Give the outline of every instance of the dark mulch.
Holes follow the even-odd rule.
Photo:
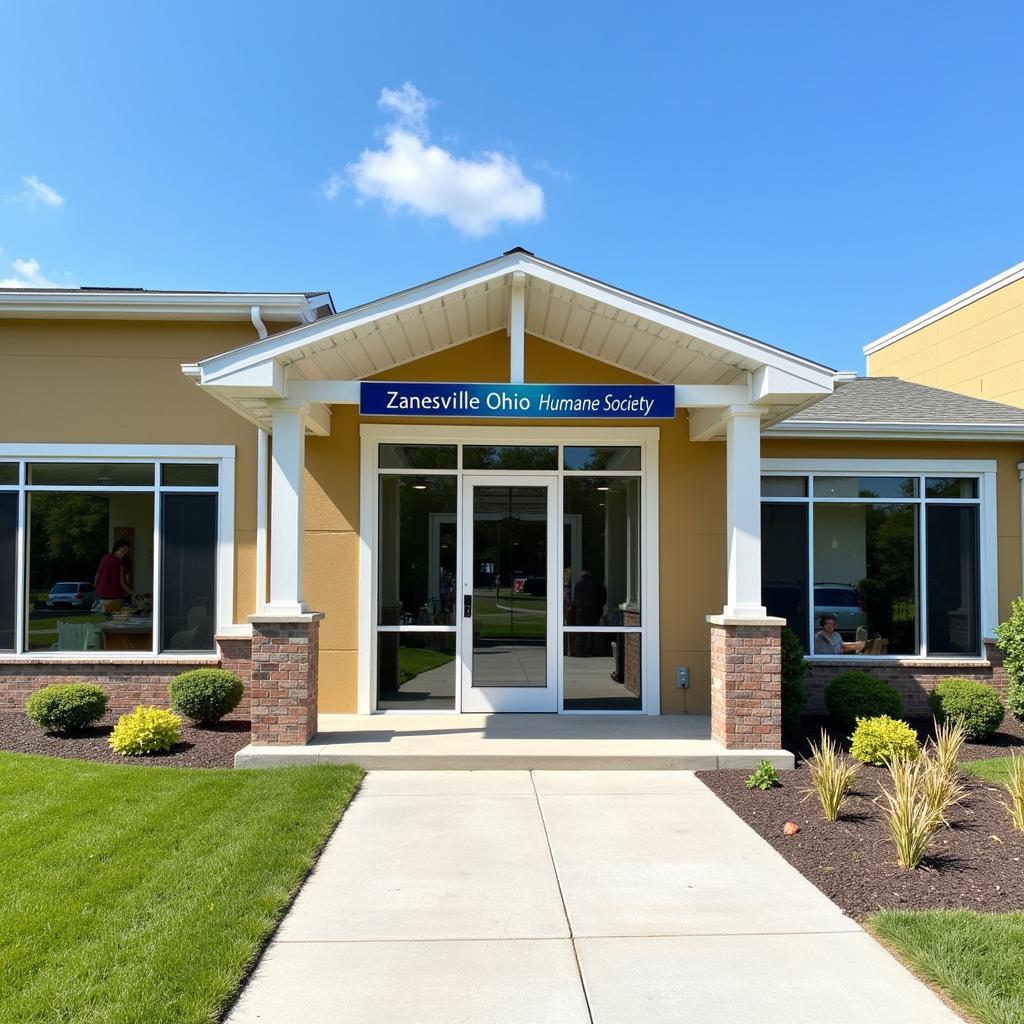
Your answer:
[[[132,765],[214,768],[232,767],[235,753],[251,741],[249,720],[231,716],[215,726],[200,729],[183,722],[180,740],[168,754],[139,757],[125,757],[115,754],[109,746],[107,739],[117,719],[117,714],[109,714],[98,724],[75,736],[61,736],[45,733],[21,712],[0,713],[0,751],[37,754],[63,758]]]
[[[922,868],[910,871],[899,868],[880,808],[874,801],[888,775],[885,769],[862,765],[855,788],[837,823],[825,822],[815,796],[804,803],[801,791],[811,780],[802,759],[809,738],[817,739],[822,722],[809,721],[805,736],[794,739],[791,748],[799,751],[797,770],[780,773],[782,787],[764,792],[746,789],[744,781],[750,772],[737,770],[699,772],[700,779],[806,877],[850,915],[861,917],[883,908],[920,910],[957,908],[989,912],[1024,911],[1024,833],[1014,831],[1002,802],[1003,788],[967,776],[968,796],[949,814],[950,828],[942,830]],[[962,761],[1010,755],[1012,748],[1024,745],[1024,729],[1010,719],[988,743],[964,745]],[[786,838],[781,829],[790,820],[800,826],[799,834]],[[929,725],[913,723],[925,735]]]

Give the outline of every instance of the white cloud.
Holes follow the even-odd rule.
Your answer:
[[[54,189],[34,175],[28,175],[21,179],[26,188],[21,197],[32,203],[39,202],[54,208],[62,206],[65,202],[65,198]]]
[[[61,284],[50,279],[43,275],[39,262],[35,258],[23,259],[17,258],[11,261],[11,267],[15,273],[15,276],[0,279],[0,288],[47,288],[72,287],[68,283]]]
[[[336,172],[332,172],[321,187],[321,192],[324,197],[329,200],[333,200],[337,198],[341,192],[345,182],[344,177]]]
[[[430,217],[442,217],[466,235],[481,236],[494,231],[503,222],[530,222],[540,220],[544,211],[544,192],[540,185],[528,179],[515,158],[493,150],[472,158],[459,157],[438,145],[428,143],[427,110],[434,104],[408,81],[398,90],[383,89],[378,103],[382,108],[396,112],[397,120],[384,130],[384,149],[365,149],[358,159],[346,168],[347,177],[362,199],[379,199],[392,213],[404,210]],[[325,198],[334,199],[340,193],[343,180],[332,174],[323,187]]]

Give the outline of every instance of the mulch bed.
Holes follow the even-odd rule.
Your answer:
[[[216,726],[200,729],[183,722],[181,730],[181,740],[168,754],[137,757],[125,757],[114,753],[108,745],[107,739],[119,715],[109,714],[96,725],[75,736],[61,736],[45,733],[21,712],[0,713],[0,751],[37,754],[63,758],[132,765],[213,768],[229,768],[233,766],[234,754],[251,741],[250,721],[230,716]]]
[[[1024,834],[1014,830],[1003,804],[1004,789],[967,775],[967,797],[949,815],[950,827],[941,831],[921,868],[912,871],[899,868],[879,805],[874,802],[888,776],[887,770],[863,765],[838,823],[824,821],[816,796],[804,802],[801,790],[810,784],[810,775],[803,761],[809,738],[817,739],[825,722],[810,720],[804,736],[795,738],[789,748],[798,750],[797,770],[779,773],[782,787],[767,791],[748,790],[743,783],[750,771],[731,770],[699,772],[701,780],[808,879],[852,917],[862,917],[881,909],[966,909],[989,912],[1024,911]],[[1008,756],[1014,747],[1024,746],[1024,728],[1009,718],[997,735],[984,744],[964,744],[961,761]],[[793,837],[783,835],[783,825],[792,820],[801,830]],[[931,723],[913,723],[923,738]]]

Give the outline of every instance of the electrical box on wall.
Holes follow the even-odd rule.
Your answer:
[[[688,688],[689,682],[689,671],[687,666],[678,666],[676,672],[677,684],[677,688]]]

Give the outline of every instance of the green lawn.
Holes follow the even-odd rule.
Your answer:
[[[969,911],[884,911],[870,917],[870,925],[880,938],[898,952],[923,978],[937,986],[956,1004],[983,1024],[1020,1024],[1024,1019],[1024,913],[982,914]]]
[[[454,659],[454,654],[434,650],[427,648],[415,648],[400,646],[398,651],[399,683],[404,683],[427,671],[448,663]]]
[[[1008,757],[993,758],[975,761],[962,762],[961,767],[967,772],[987,781],[1002,785],[1008,781],[1009,766],[1012,759]]]
[[[358,768],[318,766],[246,771],[115,766],[15,754],[0,755],[0,1021],[22,1024],[190,1024],[215,1021],[358,787],[363,773]]]

